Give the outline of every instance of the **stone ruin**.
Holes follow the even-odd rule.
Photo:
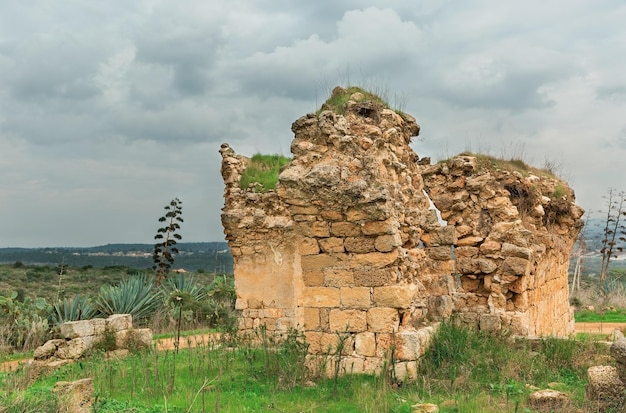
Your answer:
[[[393,110],[358,90],[335,88],[333,98],[348,93],[347,103],[338,109],[327,102],[318,114],[309,114],[293,122],[292,161],[282,169],[276,189],[264,193],[239,186],[240,177],[250,161],[224,143],[220,149],[225,187],[222,223],[233,257],[237,298],[236,308],[241,311],[240,331],[251,332],[262,325],[270,332],[282,333],[293,327],[304,332],[312,356],[323,356],[338,344],[338,333],[348,336],[342,362],[353,372],[379,372],[393,350],[398,376],[415,376],[416,362],[428,347],[434,323],[454,316],[457,321],[488,331],[504,329],[522,337],[565,336],[573,332],[573,315],[568,302],[567,273],[569,252],[582,225],[583,210],[574,203],[574,193],[563,181],[551,176],[499,169],[480,156],[458,156],[433,166],[428,158],[420,159],[408,144],[421,130],[413,117]]]
[[[43,345],[35,349],[33,356],[34,360],[32,366],[37,370],[54,368],[81,358],[87,353],[100,346],[110,351],[121,351],[127,353],[129,348],[149,348],[152,343],[152,331],[148,328],[134,329],[132,323],[132,314],[114,314],[105,319],[101,318],[68,322],[61,324],[59,330],[60,338],[49,340]],[[110,339],[106,337],[110,334]]]

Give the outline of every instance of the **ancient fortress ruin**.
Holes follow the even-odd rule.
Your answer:
[[[416,361],[424,353],[433,330],[432,323],[451,317],[482,330],[506,329],[519,336],[565,336],[573,332],[573,316],[568,303],[567,273],[569,252],[581,226],[582,209],[574,203],[574,192],[562,181],[549,175],[499,167],[492,159],[481,156],[458,156],[435,165],[419,157],[408,144],[421,129],[412,116],[389,109],[384,103],[361,90],[337,88],[319,113],[303,116],[291,125],[295,136],[291,146],[293,159],[281,172],[276,190],[260,193],[251,188],[240,188],[239,180],[249,161],[225,144],[221,148],[225,196],[222,221],[234,260],[237,306],[241,313],[241,331],[251,331],[264,324],[268,331],[284,332],[293,327],[304,332],[311,355],[323,355],[336,346],[342,333],[347,338],[343,361],[354,372],[379,372],[393,350],[398,375],[415,375]]]

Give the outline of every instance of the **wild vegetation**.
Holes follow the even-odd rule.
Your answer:
[[[242,175],[238,186],[243,189],[247,189],[252,185],[255,192],[266,192],[275,189],[278,182],[278,177],[282,167],[289,163],[290,158],[277,154],[260,154],[258,153],[252,156],[248,165]]]
[[[354,375],[349,372],[331,369],[331,378],[322,378],[312,374],[326,367],[309,370],[304,368],[307,344],[299,332],[291,331],[282,338],[268,337],[262,328],[257,331],[257,336],[234,342],[206,342],[206,346],[174,351],[157,352],[153,350],[135,353],[125,359],[109,360],[100,352],[78,363],[68,365],[25,386],[28,372],[26,368],[13,373],[0,373],[0,404],[9,412],[56,411],[58,401],[50,390],[56,381],[93,377],[96,393],[96,412],[302,412],[410,412],[416,403],[437,403],[441,412],[530,412],[526,403],[528,394],[538,388],[556,388],[571,394],[573,411],[580,408],[587,412],[599,412],[598,407],[584,398],[586,368],[595,363],[605,363],[607,348],[590,340],[567,340],[548,338],[532,342],[514,339],[505,333],[493,334],[482,333],[460,327],[452,323],[443,323],[420,367],[419,380],[413,383],[404,383],[393,376],[393,356],[383,375]],[[329,350],[329,355],[336,354],[341,359],[341,352]]]

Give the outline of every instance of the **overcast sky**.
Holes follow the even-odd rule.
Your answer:
[[[224,240],[220,217],[223,189],[220,173],[219,145],[226,141],[239,153],[250,155],[256,152],[289,154],[292,121],[320,106],[334,85],[362,85],[386,92],[390,102],[416,117],[422,128],[421,137],[412,144],[417,153],[437,160],[467,150],[524,158],[539,167],[551,161],[575,189],[579,205],[588,210],[598,210],[609,187],[626,188],[626,4],[623,0],[460,1],[428,0],[361,1],[223,0],[160,1],[156,0],[0,0],[0,247],[92,246],[110,243],[152,242],[164,207],[174,196],[183,200],[183,242]]]

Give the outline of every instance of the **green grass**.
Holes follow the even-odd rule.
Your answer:
[[[276,154],[270,155],[256,154],[252,156],[249,164],[243,173],[240,179],[239,186],[242,189],[247,189],[251,184],[255,184],[254,189],[257,192],[265,192],[275,189],[278,182],[278,177],[281,168],[289,162],[291,158]]]
[[[122,360],[107,361],[100,352],[90,358],[62,368],[50,375],[42,377],[27,387],[23,386],[25,371],[0,374],[0,406],[11,406],[7,411],[49,411],[56,401],[49,391],[56,381],[93,377],[97,400],[95,411],[100,413],[119,412],[151,413],[156,412],[375,412],[410,413],[412,404],[433,403],[440,405],[440,412],[528,412],[526,401],[530,390],[526,384],[546,389],[549,383],[558,382],[560,389],[571,395],[572,409],[593,412],[599,411],[584,397],[587,367],[607,363],[599,359],[606,356],[607,348],[588,340],[565,340],[549,338],[535,342],[513,339],[505,334],[486,334],[444,323],[421,364],[417,382],[398,386],[383,377],[368,375],[344,375],[335,382],[331,379],[315,379],[315,385],[306,384],[311,377],[297,375],[303,356],[303,344],[295,334],[290,341],[280,344],[264,338],[265,346],[255,347],[244,341],[232,348],[216,345],[173,352],[147,352],[134,354]],[[31,410],[22,409],[25,400],[29,401]]]
[[[336,89],[332,92],[341,91],[338,93],[332,93],[330,97],[323,103],[321,107],[317,110],[316,115],[318,115],[325,110],[329,110],[341,115],[345,114],[347,108],[347,104],[355,93],[360,93],[361,97],[355,101],[359,103],[364,102],[371,102],[379,104],[386,108],[391,109],[401,115],[403,114],[401,110],[397,109],[392,109],[390,105],[384,97],[382,97],[378,94],[357,86],[350,86],[344,89]]]
[[[575,321],[580,322],[605,322],[626,323],[626,309],[621,309],[609,310],[601,312],[592,311],[587,309],[583,309],[575,313]]]

